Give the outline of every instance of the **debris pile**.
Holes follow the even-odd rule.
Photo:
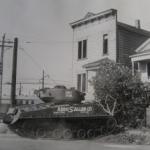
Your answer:
[[[150,145],[150,129],[148,128],[144,128],[140,129],[131,129],[121,133],[114,135],[110,135],[103,137],[97,140],[100,142],[106,143],[121,144],[134,144],[141,145],[145,144],[146,145]]]

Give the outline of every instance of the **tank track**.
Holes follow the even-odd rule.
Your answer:
[[[107,117],[109,118],[81,118],[61,119],[56,118],[50,119],[28,119],[18,120],[15,124],[11,125],[10,126],[11,131],[12,130],[19,135],[23,137],[32,138],[40,138],[59,139],[88,139],[100,136],[104,136],[110,134],[114,132],[117,124],[115,118],[111,117]]]

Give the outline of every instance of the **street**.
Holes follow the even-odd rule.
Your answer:
[[[119,145],[111,144],[99,143],[98,141],[88,140],[47,140],[49,139],[45,140],[39,139],[35,140],[31,139],[21,138],[13,134],[0,134],[0,150],[121,150],[125,149],[132,150],[149,150],[150,148],[150,146],[145,146],[147,145],[142,146],[128,145]]]

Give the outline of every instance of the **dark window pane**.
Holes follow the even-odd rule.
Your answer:
[[[134,73],[137,73],[138,69],[138,63],[136,62],[134,62]]]
[[[78,44],[78,59],[81,59],[82,55],[82,41],[79,41]]]
[[[103,36],[103,54],[107,54],[108,52],[108,35],[106,34],[104,35]]]
[[[82,74],[82,92],[85,92],[86,88],[86,74],[84,74],[86,73]]]
[[[150,78],[150,61],[147,65],[148,78]]]
[[[28,104],[28,100],[26,100],[25,104]]]
[[[83,40],[83,58],[86,58],[87,52],[87,40]]]
[[[77,88],[80,92],[81,90],[81,74],[78,74],[77,77]]]

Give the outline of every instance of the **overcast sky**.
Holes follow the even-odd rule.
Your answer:
[[[118,20],[133,25],[136,19],[140,19],[142,28],[149,29],[150,31],[150,1],[148,0],[0,0],[0,37],[2,37],[3,33],[6,33],[6,38],[13,39],[16,35],[19,39],[19,47],[18,70],[18,80],[22,80],[33,81],[41,78],[42,70],[43,68],[50,77],[47,81],[53,83],[60,84],[64,83],[68,85],[71,83],[71,68],[72,34],[72,30],[69,23],[79,19],[83,18],[87,12],[92,12],[97,13],[103,11],[107,9],[113,8],[118,10]],[[4,76],[4,80],[8,82],[11,78],[10,73],[11,64],[10,53],[11,50],[6,50],[4,58],[7,62],[4,69],[7,70]]]

